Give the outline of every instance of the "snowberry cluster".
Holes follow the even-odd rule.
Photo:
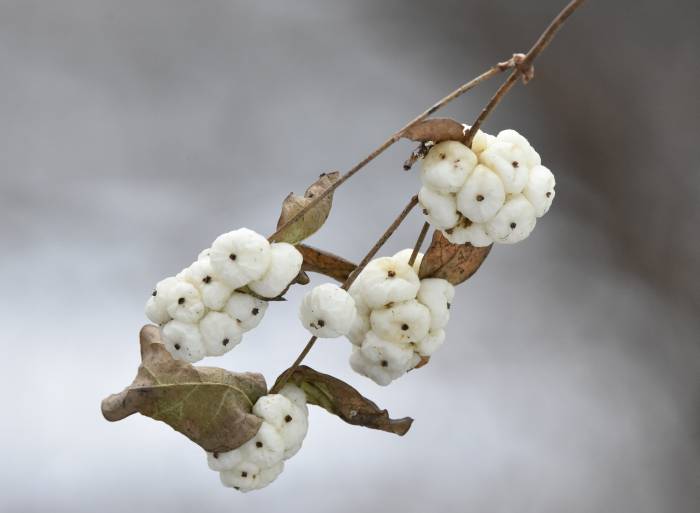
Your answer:
[[[423,185],[419,193],[419,200],[428,221],[443,232],[450,242],[457,244],[469,243],[478,247],[487,246],[495,242],[511,244],[527,238],[536,225],[536,219],[547,212],[554,198],[555,179],[550,170],[541,165],[540,156],[523,136],[513,130],[503,130],[496,137],[479,131],[475,134],[471,149],[457,141],[446,141],[433,145],[422,162],[421,177]]]
[[[308,429],[308,409],[304,392],[295,385],[287,384],[279,393],[264,396],[258,399],[253,408],[253,413],[262,420],[262,424],[254,437],[237,449],[222,453],[207,453],[208,463],[211,469],[220,473],[220,479],[224,486],[231,487],[243,492],[264,488],[275,480],[284,469],[284,461],[290,458],[300,450]]]
[[[245,287],[256,295],[265,298],[273,298],[283,293],[300,271],[303,257],[292,245],[285,243],[269,243],[266,238],[248,228],[242,228],[218,236],[209,249],[202,251],[194,263],[173,277],[166,278],[158,283],[146,305],[146,315],[153,322],[161,326],[162,340],[173,357],[193,363],[207,356],[221,356],[240,343],[243,333],[252,329],[259,324],[267,308],[267,302],[239,289]]]

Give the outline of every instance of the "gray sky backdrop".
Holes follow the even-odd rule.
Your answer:
[[[351,346],[341,339],[319,343],[308,363],[347,380],[397,416],[413,415],[415,426],[405,438],[353,427],[314,408],[307,443],[272,487],[245,497],[221,486],[200,449],[163,425],[139,416],[112,425],[100,418],[99,400],[130,382],[138,364],[137,331],[144,321],[143,304],[155,281],[184,267],[220,233],[240,226],[271,233],[284,195],[301,190],[321,171],[346,169],[397,128],[448,91],[514,51],[526,50],[564,0],[370,1],[0,0],[0,262],[3,371],[0,375],[2,413],[0,510],[9,512],[226,511],[294,512],[421,511],[694,513],[700,509],[700,333],[698,121],[698,2],[589,1],[542,56],[533,83],[517,87],[485,124],[488,132],[513,127],[528,136],[558,177],[556,204],[527,241],[512,247],[497,246],[480,272],[458,291],[446,344],[429,365],[383,389],[351,372],[346,361]],[[401,142],[340,190],[328,225],[310,242],[358,260],[419,185],[416,176],[400,169],[412,146]],[[265,372],[269,382],[292,361],[307,337],[295,316],[301,289],[297,287],[234,352],[205,364]],[[444,113],[469,123],[497,85],[494,81],[452,104]],[[386,248],[393,251],[412,245],[422,220],[414,214]]]

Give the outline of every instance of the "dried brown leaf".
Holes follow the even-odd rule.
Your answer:
[[[450,243],[447,239],[439,230],[435,230],[431,244],[424,256],[419,271],[420,279],[429,278],[442,278],[455,285],[462,283],[472,276],[479,268],[491,250],[492,245],[485,247],[475,247],[468,243],[459,245]]]
[[[302,269],[305,271],[319,273],[335,279],[340,282],[344,282],[357,266],[353,263],[333,254],[307,245],[300,244],[295,247],[303,256],[303,262]]]
[[[224,452],[237,448],[254,436],[261,425],[261,420],[250,412],[259,397],[268,393],[264,377],[257,373],[233,373],[220,368],[198,367],[173,359],[160,340],[160,332],[156,326],[148,325],[141,330],[140,341],[142,362],[133,383],[121,392],[110,396],[102,401],[102,414],[108,421],[117,421],[137,413],[162,421],[189,438],[207,451]]]
[[[421,121],[413,125],[402,133],[402,137],[419,142],[426,142],[431,141],[437,143],[448,140],[465,141],[465,133],[464,126],[460,123],[452,119],[446,118],[434,118]]]
[[[278,242],[287,242],[291,244],[296,244],[307,238],[321,228],[328,216],[331,210],[333,194],[331,193],[297,220],[274,235],[274,240]],[[323,173],[319,179],[308,188],[302,197],[291,192],[284,200],[280,217],[277,224],[278,230],[310,203],[340,178],[340,172]]]
[[[289,375],[288,382],[293,383],[303,389],[310,404],[320,406],[350,424],[381,430],[403,436],[410,428],[413,421],[410,417],[399,419],[390,419],[387,410],[380,410],[376,404],[363,396],[355,389],[348,384],[332,376],[318,372],[308,366],[300,366],[295,369],[289,369],[278,378],[277,383],[279,383]],[[277,384],[272,389],[276,390]]]

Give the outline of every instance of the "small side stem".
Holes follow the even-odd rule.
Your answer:
[[[408,266],[413,266],[429,229],[431,225],[427,222],[425,222],[422,228],[414,247],[411,255],[408,262]]]

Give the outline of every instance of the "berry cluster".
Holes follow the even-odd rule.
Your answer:
[[[357,314],[347,337],[354,345],[350,358],[350,365],[357,372],[368,377],[380,385],[385,386],[415,367],[423,357],[430,357],[446,339],[444,329],[449,319],[450,303],[454,296],[454,288],[447,280],[433,278],[420,280],[417,274],[422,258],[420,253],[412,267],[408,264],[412,250],[406,249],[391,257],[384,257],[372,260],[358,276],[349,291],[355,303]]]
[[[251,330],[259,324],[267,308],[267,301],[259,298],[273,298],[281,295],[300,272],[303,256],[292,245],[285,243],[269,243],[266,238],[245,227],[219,236],[207,250],[202,251],[194,263],[173,277],[166,278],[158,283],[146,305],[146,315],[153,322],[161,326],[162,340],[174,358],[193,363],[207,356],[219,356],[225,354],[239,343],[244,332]],[[240,290],[244,286],[257,297]]]
[[[253,408],[253,413],[261,419],[262,423],[255,436],[237,449],[221,453],[207,453],[208,463],[211,469],[220,473],[220,479],[224,486],[231,487],[242,492],[246,492],[263,488],[273,482],[280,474],[284,467],[284,461],[290,458],[300,450],[308,429],[308,409],[304,392],[295,385],[288,384],[277,394],[266,395],[258,399]]]
[[[487,246],[495,242],[510,244],[518,242],[529,236],[536,224],[536,219],[547,212],[554,198],[555,179],[550,170],[543,166],[539,155],[522,135],[511,129],[501,131],[496,137],[479,131],[475,134],[471,149],[457,141],[444,141],[432,146],[422,162],[421,177],[423,185],[419,193],[419,199],[428,222],[443,232],[450,242],[457,244],[469,243],[478,247]]]

